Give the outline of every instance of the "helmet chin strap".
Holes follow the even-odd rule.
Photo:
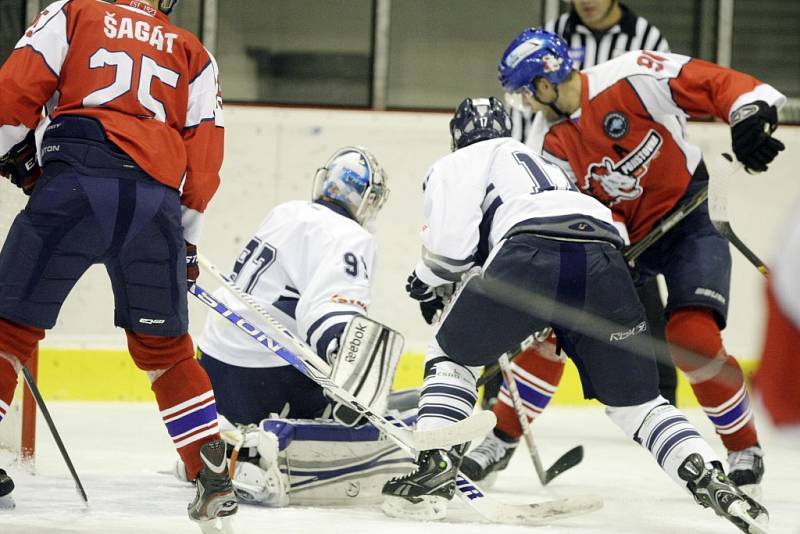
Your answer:
[[[556,104],[558,100],[559,96],[559,87],[557,84],[553,84],[553,88],[555,92],[555,98],[550,102],[545,102],[539,99],[536,93],[533,93],[533,98],[539,103],[543,105],[547,106],[558,116],[564,118],[568,118],[569,114],[566,113],[558,108]]]

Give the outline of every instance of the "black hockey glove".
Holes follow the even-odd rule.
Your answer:
[[[405,288],[411,298],[418,301],[422,315],[427,324],[433,324],[436,313],[444,308],[444,301],[442,297],[436,294],[430,286],[418,278],[414,271],[408,278]]]
[[[8,153],[0,158],[0,175],[9,179],[11,183],[21,188],[26,195],[30,195],[36,182],[42,173],[41,169],[37,161],[35,139],[33,130],[31,130],[23,141],[13,146]]]
[[[732,149],[737,158],[745,167],[748,172],[761,172],[766,171],[768,165],[785,147],[782,142],[770,136],[778,125],[777,109],[773,106],[769,106],[763,101],[756,102],[739,107],[732,114],[730,123],[732,138]]]
[[[197,246],[193,244],[186,242],[186,260],[187,272],[186,276],[187,280],[187,285],[192,286],[190,285],[194,284],[199,276],[199,270]]]

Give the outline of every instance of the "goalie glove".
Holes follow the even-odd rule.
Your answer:
[[[36,182],[43,173],[37,161],[37,154],[34,131],[32,129],[23,141],[19,142],[10,149],[8,153],[0,157],[0,175],[9,179],[11,183],[22,189],[26,195],[30,195],[34,187]]]
[[[776,107],[767,105],[763,100],[741,106],[732,112],[730,121],[732,140],[732,149],[737,158],[745,167],[748,172],[761,172],[766,171],[768,165],[785,147],[782,142],[771,137],[772,132],[777,128],[778,120]]]

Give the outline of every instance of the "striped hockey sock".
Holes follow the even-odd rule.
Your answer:
[[[729,451],[742,450],[756,444],[758,440],[749,396],[740,365],[735,358],[727,354],[723,347],[720,333],[711,311],[698,309],[687,309],[674,312],[670,318],[667,327],[667,336],[673,347],[673,358],[677,366],[685,373],[699,402]]]
[[[564,361],[555,359],[555,343],[547,342],[527,349],[512,361],[511,369],[514,375],[526,415],[530,422],[543,411],[552,399],[564,370]],[[519,438],[522,434],[522,429],[506,384],[504,382],[493,410],[497,418],[497,424],[496,429],[511,438]]]
[[[461,365],[444,356],[431,359],[426,363],[424,383],[420,396],[417,423],[417,430],[429,430],[443,427],[453,422],[457,422],[467,418],[471,414],[477,398],[475,374],[467,367]]]
[[[710,446],[700,435],[696,428],[686,419],[685,415],[667,402],[663,397],[659,396],[654,400],[641,405],[626,407],[607,407],[606,411],[610,418],[630,437],[649,450],[659,465],[679,486],[686,488],[686,483],[678,474],[678,468],[691,453],[699,453],[706,463],[721,460]]]
[[[200,447],[205,443],[219,438],[219,428],[214,394],[209,379],[196,360],[191,358],[182,361],[164,373],[151,385],[157,399],[161,416],[179,454],[185,465],[188,478],[192,481],[202,468],[199,453]]]

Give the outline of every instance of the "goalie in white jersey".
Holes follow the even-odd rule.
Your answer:
[[[371,152],[359,147],[341,147],[316,174],[311,201],[291,201],[277,206],[269,213],[235,261],[231,276],[239,287],[332,365],[332,378],[377,412],[383,412],[402,343],[401,335],[365,317],[370,300],[371,284],[376,252],[375,236],[368,230],[388,196],[387,177]],[[216,391],[219,414],[228,420],[222,422],[222,436],[234,443],[244,441],[239,463],[230,467],[236,492],[241,500],[271,505],[288,505],[290,492],[294,503],[333,503],[368,495],[378,499],[380,486],[392,474],[408,471],[409,461],[391,442],[380,441],[374,428],[355,428],[354,413],[324,397],[322,388],[218,315],[211,314],[198,341],[200,360]],[[223,287],[213,295],[230,309],[251,318],[258,327],[270,332],[270,327]],[[383,351],[380,358],[368,358],[377,351]],[[330,415],[349,426],[330,421]]]
[[[426,351],[425,378],[420,398],[417,429],[426,430],[445,427],[469,416],[476,400],[476,374],[480,367],[495,362],[499,355],[514,348],[531,333],[552,326],[562,347],[579,369],[585,397],[597,399],[607,406],[607,414],[626,434],[647,448],[667,474],[705,506],[710,506],[745,530],[748,519],[766,517],[766,510],[731,483],[722,470],[719,457],[682,414],[659,394],[656,367],[644,314],[620,250],[623,241],[613,224],[611,211],[594,198],[580,193],[561,169],[510,137],[510,120],[500,101],[494,98],[466,99],[460,104],[450,124],[454,152],[436,161],[423,182],[426,224],[422,233],[423,251],[406,288],[410,296],[419,301],[429,324],[437,308],[445,308],[434,337]],[[446,502],[453,497],[464,445],[447,450],[422,450],[413,473],[391,480],[384,487],[384,511],[391,516],[437,519],[447,514]],[[451,302],[446,308],[434,288],[458,283]],[[734,517],[734,509],[749,518]]]

